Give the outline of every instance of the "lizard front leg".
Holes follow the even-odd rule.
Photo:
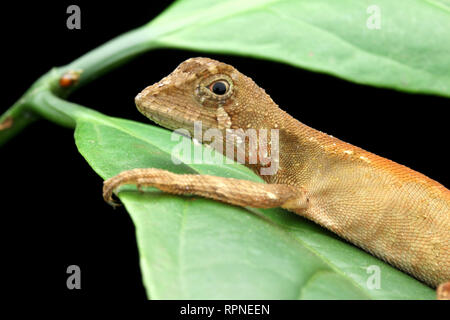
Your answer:
[[[306,208],[308,201],[305,190],[294,186],[283,184],[268,184],[236,179],[205,175],[187,174],[175,174],[165,170],[151,168],[146,169],[136,169],[125,171],[105,181],[104,180],[103,195],[104,199],[110,204],[115,205],[112,196],[113,192],[119,187],[126,184],[134,184],[139,188],[143,186],[151,186],[172,194],[185,194],[196,195],[239,206],[246,206],[258,208],[265,208],[282,207],[288,209],[299,209]]]

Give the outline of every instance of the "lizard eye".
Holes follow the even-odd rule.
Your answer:
[[[214,94],[219,95],[224,95],[229,89],[229,85],[227,81],[223,80],[218,80],[209,85],[208,89],[214,93]]]

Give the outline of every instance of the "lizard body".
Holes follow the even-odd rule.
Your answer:
[[[178,175],[157,169],[137,169],[124,172],[106,181],[104,187],[104,198],[110,202],[112,193],[120,185],[129,183],[155,186],[164,191],[178,194],[189,193],[203,196],[242,206],[265,207],[281,206],[321,225],[365,250],[423,281],[433,287],[450,280],[450,191],[442,185],[420,173],[306,126],[283,111],[273,102],[269,95],[252,80],[229,65],[206,58],[192,58],[182,63],[169,75],[157,83],[144,89],[136,98],[136,104],[140,112],[152,120],[170,129],[184,128],[193,133],[194,121],[201,121],[205,129],[215,128],[224,132],[228,129],[247,128],[264,129],[277,128],[279,132],[279,158],[278,169],[274,175],[261,175],[268,184],[226,178],[198,175]],[[259,174],[262,164],[245,164]],[[222,81],[217,94],[213,85]]]

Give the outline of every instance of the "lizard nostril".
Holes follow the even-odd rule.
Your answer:
[[[140,102],[142,99],[142,94],[140,93],[138,93],[135,98],[135,102],[137,103],[141,103]]]

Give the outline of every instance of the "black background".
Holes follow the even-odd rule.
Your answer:
[[[3,288],[11,294],[15,293],[35,297],[84,296],[92,298],[116,297],[145,299],[146,295],[142,284],[133,223],[123,208],[113,209],[103,202],[101,194],[102,179],[95,174],[76,149],[73,138],[73,131],[43,120],[32,125],[0,149],[2,226],[4,238],[3,263],[8,271],[3,279],[11,285]],[[171,72],[181,61],[194,56],[207,56],[232,64],[243,73],[253,78],[285,110],[304,123],[353,144],[408,166],[448,186],[450,182],[447,151],[448,143],[448,100],[432,96],[407,94],[389,90],[358,85],[326,75],[314,73],[275,63],[247,58],[176,50],[156,50],[146,54],[75,92],[69,99],[107,114],[144,122],[148,121],[135,108],[133,99],[139,91]],[[41,75],[54,66],[64,65],[117,35],[148,22],[165,8],[169,2],[137,2],[129,1],[118,3],[78,1],[60,1],[50,4],[40,3],[15,2],[1,5],[3,95],[1,113],[8,108]],[[82,290],[66,290],[66,267],[72,264],[80,265],[82,272]],[[66,25],[66,7],[77,3],[81,9],[81,30],[67,30]]]

